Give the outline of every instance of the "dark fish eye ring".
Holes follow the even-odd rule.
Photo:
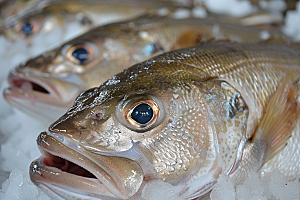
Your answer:
[[[142,100],[132,105],[132,107],[127,113],[124,117],[130,124],[139,128],[144,128],[148,126],[150,126],[156,122],[159,117],[160,113],[159,107],[158,106],[154,101],[148,100]],[[143,124],[139,123],[134,119],[132,117],[132,113],[135,109],[137,107],[141,105],[142,104],[146,104],[152,108],[153,112],[153,114],[151,118],[148,122]]]
[[[15,26],[15,30],[23,35],[27,37],[33,35],[33,34],[38,32],[39,30],[38,24],[32,20],[28,21],[24,21],[19,23]],[[25,32],[24,29],[24,25],[30,25],[31,31],[29,32]]]
[[[97,51],[93,44],[88,42],[84,42],[86,43],[71,45],[67,45],[67,46],[63,48],[63,53],[65,56],[67,58],[74,63],[79,65],[83,65],[88,63],[92,61],[96,56]],[[87,54],[87,58],[85,58],[81,60],[75,57],[74,54],[74,53],[76,50],[80,50]]]
[[[131,99],[124,102],[124,101],[119,102],[116,109],[117,118],[118,118],[120,122],[132,130],[141,131],[147,130],[154,127],[161,122],[162,119],[164,115],[164,111],[162,103],[156,98],[152,96],[138,96]],[[145,123],[139,123],[134,119],[132,118],[132,114],[135,109],[142,104],[146,104],[150,107],[151,107],[153,114],[151,118]]]

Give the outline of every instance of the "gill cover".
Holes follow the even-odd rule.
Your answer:
[[[220,167],[221,165],[224,173],[229,173],[235,162],[241,141],[245,139],[245,135],[247,126],[247,121],[249,112],[248,107],[240,92],[233,87],[225,81],[217,80],[214,80],[202,83],[201,91],[204,95],[207,103],[209,116],[210,121],[212,125],[212,130],[214,135],[215,141],[216,150],[218,157],[218,161]]]

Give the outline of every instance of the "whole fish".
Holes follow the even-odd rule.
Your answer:
[[[299,92],[300,88],[300,47],[281,44],[241,44],[229,43],[208,43],[163,54],[128,68],[109,79],[100,86],[86,91],[79,95],[74,104],[65,114],[50,126],[48,132],[41,132],[36,141],[43,156],[31,163],[30,170],[31,180],[51,196],[56,198],[109,199],[126,199],[140,196],[146,183],[157,179],[171,184],[177,188],[179,196],[186,199],[195,199],[209,193],[220,174],[229,174],[237,184],[243,181],[252,171],[271,172],[277,168],[289,181],[300,177],[300,146],[299,142],[300,136],[299,116],[300,112]]]
[[[176,20],[165,17],[145,16],[134,20],[111,24],[97,28],[62,45],[50,51],[31,59],[12,70],[8,78],[10,88],[4,91],[4,96],[8,102],[40,120],[48,123],[52,122],[64,113],[73,103],[76,97],[81,92],[89,88],[98,86],[106,80],[120,71],[138,62],[142,61],[160,53],[176,49],[195,45],[200,42],[212,39],[229,39],[233,41],[246,42],[257,42],[261,40],[260,35],[262,29],[249,28],[234,24],[220,23],[212,19],[190,19]]]
[[[179,7],[172,2],[141,0],[90,0],[44,0],[40,1],[32,0],[30,1],[19,0],[15,1],[7,1],[8,6],[4,6],[1,9],[3,13],[10,11],[12,14],[3,19],[0,25],[0,34],[5,35],[7,39],[15,42],[25,40],[28,44],[32,44],[36,40],[40,41],[43,37],[42,43],[46,41],[50,36],[52,44],[57,43],[64,39],[63,36],[57,37],[55,41],[50,35],[54,34],[58,35],[58,32],[72,31],[72,36],[75,36],[94,27],[118,21],[132,18],[147,13],[156,13],[155,9],[157,10],[164,7],[168,7],[171,10]],[[14,5],[12,9],[11,3]]]

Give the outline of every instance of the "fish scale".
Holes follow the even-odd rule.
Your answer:
[[[280,45],[268,45],[268,49],[263,45],[249,45],[237,50],[236,56],[229,55],[225,49],[226,53],[212,52],[210,55],[226,57],[230,59],[217,58],[223,61],[216,69],[212,68],[207,69],[203,68],[203,69],[212,76],[218,75],[217,76],[223,79],[229,79],[239,84],[239,88],[243,88],[245,86],[252,92],[255,99],[262,111],[271,95],[275,90],[279,82],[288,72],[292,71],[299,74],[300,68],[299,66],[300,62],[300,51],[299,47],[293,48],[278,44]],[[284,150],[266,164],[260,171],[270,173],[276,169],[280,171],[288,180],[292,180],[296,177],[300,177],[300,147],[299,143],[300,133],[299,124],[292,133],[292,136]],[[218,44],[212,45],[218,52],[220,47],[222,49],[229,45],[227,44]],[[197,60],[209,62],[207,58],[201,58]],[[238,44],[230,44],[230,48],[237,46],[241,46]],[[244,54],[244,59],[239,55]],[[230,65],[226,65],[226,63],[230,63]],[[260,116],[263,114],[259,112]],[[284,51],[284,50],[288,49],[288,51]],[[189,61],[186,62],[191,64]]]

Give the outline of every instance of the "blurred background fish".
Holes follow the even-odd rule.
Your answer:
[[[11,71],[8,77],[10,87],[4,91],[4,97],[11,104],[42,121],[50,123],[66,111],[73,103],[77,95],[89,88],[97,86],[118,72],[130,66],[135,63],[142,61],[160,53],[172,50],[196,45],[202,42],[213,40],[228,40],[238,42],[258,42],[267,39],[262,36],[264,29],[243,27],[241,25],[221,22],[210,18],[202,19],[187,19],[177,20],[166,17],[144,16],[133,20],[102,26],[92,30],[50,51],[44,53],[23,63]],[[283,37],[280,32],[268,31],[269,37]]]
[[[7,39],[14,41],[19,40],[26,40],[29,45],[34,41],[34,38],[43,38],[44,42],[47,40],[47,35],[55,34],[54,30],[63,32],[69,29],[68,25],[74,23],[75,28],[72,29],[73,35],[74,36],[96,26],[131,18],[147,13],[154,12],[155,8],[160,8],[165,7],[172,10],[178,6],[171,2],[140,0],[111,0],[101,0],[97,1],[93,0],[66,0],[62,1],[50,0],[44,0],[40,1],[31,1],[27,2],[24,8],[25,1],[7,1],[8,6],[3,8],[3,12],[12,12],[12,14],[3,19],[0,28],[1,33],[5,35]],[[51,41],[51,44],[60,42],[65,38],[56,37],[55,40]],[[12,10],[12,3],[14,10]]]

